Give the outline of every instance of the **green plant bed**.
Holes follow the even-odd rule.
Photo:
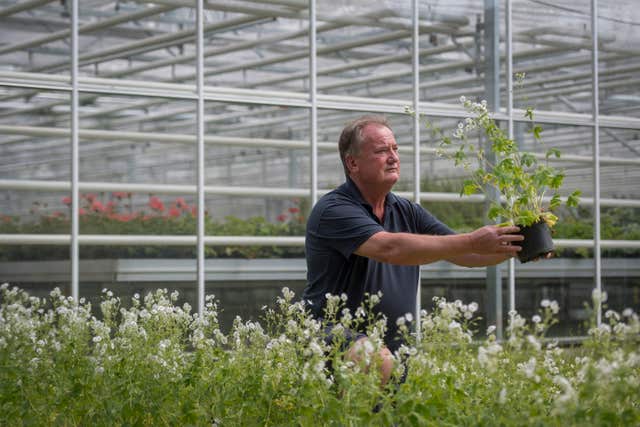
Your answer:
[[[119,193],[82,195],[79,217],[79,230],[81,234],[114,235],[195,235],[197,228],[197,210],[179,198],[166,205],[161,199],[150,195],[148,204],[142,209],[132,210],[128,201],[132,196]],[[205,212],[205,236],[303,236],[305,224],[304,209],[305,203],[296,201],[277,217],[277,223],[258,216],[242,219],[230,215],[222,221],[215,221]],[[4,216],[0,218],[0,234],[69,234],[71,229],[69,210],[65,211],[42,212],[42,205],[35,203],[30,212],[37,214],[35,219],[26,221],[17,216]],[[195,258],[195,247],[182,247],[129,245],[125,246],[82,246],[79,255],[84,259],[115,258]],[[253,246],[206,246],[205,256],[218,258],[299,257],[304,256],[303,249],[299,247]],[[61,260],[69,258],[69,246],[31,245],[0,246],[0,260],[6,261],[25,260]],[[63,203],[70,204],[70,199],[64,198]]]
[[[555,301],[542,300],[538,313],[529,319],[511,312],[506,341],[498,342],[492,330],[475,332],[477,303],[448,302],[439,297],[421,317],[422,337],[418,342],[408,331],[409,316],[398,321],[409,338],[396,354],[396,368],[390,382],[381,388],[376,369],[367,369],[344,359],[339,331],[332,346],[323,342],[324,325],[309,317],[287,288],[258,323],[237,318],[230,332],[222,333],[218,321],[219,307],[213,297],[208,297],[203,315],[192,315],[190,307],[173,305],[179,295],[159,291],[125,302],[105,289],[101,305],[102,320],[94,318],[87,303],[78,303],[54,290],[49,299],[34,298],[6,284],[0,287],[0,425],[173,425],[232,426],[265,425],[285,426],[494,425],[564,425],[568,426],[639,425],[640,363],[638,352],[640,325],[636,312],[606,312],[602,326],[591,325],[588,339],[579,347],[565,349],[544,338],[560,308]],[[371,355],[379,349],[384,320],[370,314],[378,296],[373,296],[360,310],[338,320],[337,313],[345,314],[340,296],[329,296],[327,320],[350,328],[365,327],[372,341]],[[595,305],[607,299],[605,295],[595,294]],[[401,381],[403,361],[407,368],[406,381]]]

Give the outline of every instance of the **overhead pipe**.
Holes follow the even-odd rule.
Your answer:
[[[29,11],[36,8],[56,0],[23,0],[0,10],[0,18],[9,16],[25,11]]]

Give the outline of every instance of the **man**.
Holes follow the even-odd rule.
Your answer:
[[[392,368],[391,352],[396,350],[401,342],[397,337],[396,319],[415,310],[419,266],[443,259],[466,267],[494,265],[514,256],[520,247],[509,243],[524,239],[521,235],[511,234],[519,231],[517,227],[486,226],[469,233],[457,234],[417,204],[397,196],[390,191],[400,176],[400,162],[397,143],[390,127],[385,118],[378,116],[364,116],[350,123],[343,129],[339,142],[339,151],[346,177],[346,182],[320,199],[313,209],[308,219],[305,244],[308,275],[308,281],[303,296],[313,314],[322,318],[327,292],[334,295],[347,294],[347,306],[354,312],[364,299],[366,293],[372,295],[381,292],[382,298],[376,309],[387,317],[388,329],[385,339],[386,348],[380,353],[383,382],[387,380]],[[354,343],[347,355],[356,359],[358,350],[366,339],[358,330],[348,335]]]

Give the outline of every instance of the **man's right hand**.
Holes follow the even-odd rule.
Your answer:
[[[512,242],[518,242],[524,240],[524,236],[520,234],[514,234],[520,231],[519,227],[515,226],[509,226],[487,225],[476,230],[468,234],[469,242],[472,252],[479,254],[489,254],[493,253],[508,254],[515,256],[517,252],[521,250],[521,247],[517,245],[511,245]]]

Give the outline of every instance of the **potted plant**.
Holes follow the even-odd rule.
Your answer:
[[[549,165],[549,158],[554,157],[559,158],[561,154],[559,149],[547,148],[542,162],[534,153],[521,151],[515,141],[509,138],[490,116],[485,102],[473,102],[463,96],[459,99],[469,116],[459,123],[451,137],[443,135],[441,131],[427,121],[427,127],[437,134],[440,138],[438,153],[442,157],[452,159],[455,165],[469,171],[469,177],[463,181],[461,195],[470,195],[479,191],[488,194],[496,190],[501,197],[499,201],[493,201],[487,215],[491,220],[519,226],[525,238],[518,256],[521,262],[527,262],[547,255],[553,252],[553,241],[551,237],[551,229],[558,219],[551,211],[563,204],[559,191],[563,183],[565,173]],[[470,141],[468,135],[478,130],[484,133],[490,144],[491,158],[487,158],[486,152],[474,142]],[[531,132],[537,142],[542,143],[541,134],[542,128],[533,122],[533,110],[529,107],[524,114],[532,123]],[[565,206],[578,206],[580,191],[575,191],[566,198]]]

